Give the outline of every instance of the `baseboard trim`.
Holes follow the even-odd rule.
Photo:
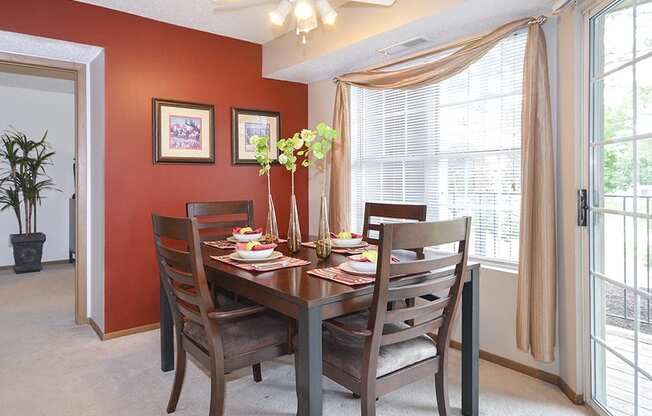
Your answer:
[[[543,381],[557,386],[568,398],[574,405],[585,405],[583,395],[576,393],[560,376],[532,367],[517,362],[480,349],[480,358],[498,365]],[[451,348],[461,349],[461,343],[456,341],[450,341]]]
[[[57,260],[45,261],[41,263],[43,266],[54,265],[69,264],[73,264],[75,263],[70,263],[68,259],[63,259],[61,260]],[[4,266],[0,266],[0,271],[10,270],[13,269],[14,265],[2,265]]]
[[[143,332],[146,332],[160,328],[160,323],[156,322],[158,323],[149,324],[132,328],[112,332],[104,334],[103,340],[108,340],[116,338],[135,334]]]
[[[88,322],[91,327],[96,334],[100,339],[100,340],[104,340],[104,334],[102,330],[101,330],[99,326],[92,318],[88,318]]]

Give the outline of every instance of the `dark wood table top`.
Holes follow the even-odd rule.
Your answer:
[[[322,260],[317,257],[315,249],[303,246],[299,252],[293,254],[288,252],[286,244],[279,244],[277,250],[289,256],[310,261],[309,265],[266,272],[252,272],[212,259],[211,256],[219,256],[229,254],[232,250],[223,250],[203,245],[203,251],[205,266],[209,272],[213,271],[222,276],[237,277],[240,283],[249,284],[276,297],[282,298],[289,302],[306,307],[310,307],[327,304],[373,293],[373,285],[359,286],[349,286],[307,274],[311,269],[337,266],[347,260],[347,256],[341,254],[333,253],[327,259]],[[394,280],[393,284],[408,284],[426,278],[432,278],[438,275],[428,275],[408,276]],[[399,258],[406,261],[415,258],[416,254],[407,250],[393,253]],[[475,263],[468,263],[469,268],[480,267]],[[430,253],[425,256],[429,258],[437,255]],[[443,277],[451,272],[441,271]]]

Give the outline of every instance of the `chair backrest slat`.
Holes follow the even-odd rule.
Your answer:
[[[408,299],[439,292],[449,289],[455,284],[456,280],[455,274],[449,275],[451,276],[437,278],[420,283],[398,287],[389,287],[387,290],[388,293],[387,300],[391,302],[394,301]]]
[[[462,241],[465,239],[466,225],[464,222],[456,221],[445,221],[438,223],[431,223],[430,228],[436,228],[436,232],[420,228],[418,223],[408,223],[403,227],[395,229],[392,238],[392,245],[393,249],[411,249],[435,246]]]
[[[198,223],[198,227],[201,231],[200,236],[201,241],[213,240],[220,239],[231,234],[232,228],[236,227],[255,226],[254,222],[253,201],[223,201],[201,202],[189,202],[185,205],[188,217],[197,219]]]
[[[431,333],[442,326],[444,322],[444,316],[440,316],[426,322],[415,325],[403,330],[382,335],[380,344],[381,346],[393,344],[416,338],[425,334]]]
[[[417,320],[424,317],[430,316],[444,308],[450,303],[451,299],[450,297],[444,297],[428,302],[423,305],[388,311],[386,315],[385,322],[388,323],[392,323],[403,322],[413,320]]]
[[[159,256],[166,260],[167,264],[173,264],[177,268],[185,270],[190,270],[191,264],[191,257],[189,252],[178,249],[173,247],[169,247],[161,244],[159,247]]]
[[[164,264],[165,269],[167,276],[175,282],[182,285],[190,286],[194,287],[195,285],[192,273],[185,272],[172,267],[168,264]]]
[[[202,230],[205,229],[214,229],[212,228],[230,230],[235,227],[244,227],[249,225],[249,220],[235,220],[233,221],[216,221],[212,222],[198,223],[198,229]]]
[[[363,239],[370,244],[378,244],[379,240],[378,238],[370,236],[370,231],[380,231],[380,224],[371,222],[371,218],[377,218],[401,220],[416,221],[426,221],[427,205],[421,204],[400,204],[384,203],[366,202],[365,206],[363,222]]]
[[[176,297],[180,300],[189,304],[199,307],[200,305],[200,299],[195,292],[186,289],[181,286],[176,286],[176,285],[172,287]]]
[[[462,260],[462,254],[457,254],[445,256],[440,258],[419,260],[412,262],[391,264],[390,276],[396,276],[421,273],[433,270],[436,270],[456,265]]]
[[[201,315],[197,311],[187,307],[183,303],[177,302],[176,306],[181,314],[186,318],[195,322],[203,326],[204,324]]]

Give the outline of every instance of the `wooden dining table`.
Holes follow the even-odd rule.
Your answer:
[[[297,326],[295,357],[296,370],[297,414],[301,416],[322,416],[322,321],[369,308],[372,300],[373,285],[353,287],[320,278],[306,273],[311,269],[336,266],[346,261],[347,255],[332,253],[326,260],[318,259],[315,249],[303,246],[298,253],[289,253],[285,244],[280,244],[277,249],[287,255],[311,261],[309,265],[266,272],[252,272],[215,260],[211,256],[225,255],[230,252],[203,245],[203,256],[208,279],[217,286],[296,320]],[[462,296],[461,334],[462,352],[462,415],[467,416],[477,416],[479,412],[479,263],[470,263],[467,267]],[[172,316],[165,293],[161,290],[160,302],[161,324],[160,336],[161,346],[161,367],[164,372],[174,370],[174,340]],[[426,279],[437,279],[451,274],[446,270],[424,275],[405,276],[392,281],[393,285],[417,283]],[[413,258],[416,254],[408,251],[394,254],[403,259]]]

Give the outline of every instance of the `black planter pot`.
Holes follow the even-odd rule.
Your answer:
[[[30,234],[11,234],[10,239],[13,246],[13,251],[15,263],[14,270],[17,273],[22,273],[40,271],[42,268],[41,262],[42,258],[42,251],[43,245],[46,239],[46,235],[42,233],[34,233]]]

